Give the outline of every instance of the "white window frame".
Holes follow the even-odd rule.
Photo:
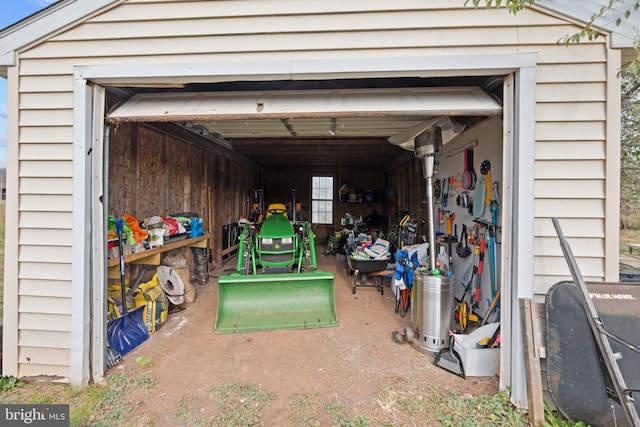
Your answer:
[[[334,204],[334,192],[335,180],[333,176],[321,175],[313,175],[311,181],[311,213],[312,223],[317,224],[333,224]],[[330,179],[331,181],[330,185],[316,186],[316,181],[325,179]],[[328,213],[326,208],[320,210],[317,205],[320,203],[331,208]],[[324,215],[324,219],[319,218],[321,211]],[[329,214],[327,219],[326,214]],[[319,181],[318,184],[322,184]]]

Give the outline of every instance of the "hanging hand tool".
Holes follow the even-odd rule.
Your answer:
[[[489,257],[490,265],[489,263],[490,273],[490,278],[492,295],[493,299],[499,291],[497,288],[497,276],[495,258],[496,257],[495,250],[495,241],[494,237],[495,229],[495,225],[490,225],[488,232],[489,236],[488,247],[489,253]]]
[[[486,324],[491,313],[497,305],[500,299],[501,292],[500,288],[497,293],[494,297],[481,322],[480,326],[484,326]]]
[[[442,190],[441,187],[440,179],[436,179],[434,182],[433,187],[433,195],[434,199],[440,199]]]
[[[485,176],[485,184],[486,190],[484,200],[485,205],[489,206],[493,198],[493,194],[491,174],[491,166],[489,160],[484,160],[481,164],[480,171],[481,169],[481,174]]]
[[[478,249],[478,259],[477,272],[475,278],[475,282],[474,297],[473,301],[472,310],[478,309],[481,296],[481,277],[483,272],[484,256],[484,252],[486,248],[486,242],[484,236],[484,231],[481,231],[482,234],[480,238],[480,245]]]
[[[441,205],[446,208],[448,201],[449,190],[450,184],[450,180],[449,178],[445,178],[444,180],[443,178],[443,185],[441,199]]]
[[[473,272],[477,266],[471,264],[463,276],[461,283],[465,288],[462,296],[454,310],[454,317],[458,322],[461,331],[463,332],[466,330],[469,320],[475,322],[479,321],[477,315],[469,313],[469,306],[466,301],[466,295],[471,289],[474,277]]]
[[[492,293],[493,297],[495,297],[497,290],[497,281],[496,258],[497,256],[495,248],[499,208],[499,186],[497,181],[492,183],[492,198],[489,204],[489,208],[491,213],[492,222],[489,228],[489,245],[490,267],[490,273]]]
[[[460,258],[465,258],[470,255],[472,251],[468,244],[467,235],[467,228],[466,224],[463,224],[460,239],[456,248],[456,252]]]
[[[499,210],[499,204],[500,206],[499,197],[499,186],[497,181],[492,183],[492,197],[489,203],[489,207],[492,217],[492,221],[493,225],[497,225]]]
[[[453,260],[452,251],[452,243],[454,240],[457,241],[457,236],[452,235],[452,225],[454,221],[455,217],[455,213],[451,213],[448,217],[447,222],[447,230],[448,252],[448,271],[452,273],[452,258]],[[457,235],[457,230],[456,233]]]
[[[410,215],[406,214],[399,222],[399,226],[400,230],[399,237],[398,249],[402,249],[407,243],[407,236],[408,232],[407,231],[407,224],[411,218]]]

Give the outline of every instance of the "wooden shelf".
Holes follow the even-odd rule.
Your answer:
[[[136,253],[131,254],[124,257],[124,263],[133,263],[159,265],[160,261],[160,254],[171,250],[189,246],[190,247],[206,247],[207,241],[212,236],[209,234],[204,234],[194,238],[190,238],[174,242],[168,243],[160,247],[153,248]],[[119,257],[117,258],[108,259],[107,264],[108,267],[119,266]]]

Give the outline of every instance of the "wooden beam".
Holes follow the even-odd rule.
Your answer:
[[[527,383],[528,408],[530,417],[530,421],[534,427],[541,427],[544,420],[544,409],[540,362],[537,354],[534,336],[533,317],[532,300],[529,298],[519,298],[522,321],[523,347],[524,352]]]

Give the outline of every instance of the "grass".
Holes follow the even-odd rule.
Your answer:
[[[622,229],[624,230],[620,230],[620,252],[628,252],[627,243],[640,243],[640,229],[636,230],[626,229]]]
[[[132,408],[127,398],[131,393],[140,391],[149,390],[155,387],[157,382],[152,376],[145,374],[135,377],[130,377],[124,372],[108,376],[106,383],[100,384],[91,384],[82,390],[75,389],[66,384],[45,383],[41,384],[31,384],[18,381],[13,381],[13,377],[1,377],[6,386],[0,389],[0,404],[70,404],[70,409],[71,426],[129,426],[128,416],[132,413]]]
[[[528,418],[510,403],[508,394],[501,392],[494,396],[484,395],[474,397],[453,392],[444,392],[434,386],[412,386],[402,382],[384,386],[365,398],[375,409],[366,413],[336,398],[322,403],[318,396],[294,393],[287,401],[285,418],[289,421],[282,426],[301,427],[317,427],[328,424],[337,427],[393,427],[422,425],[461,426],[492,426],[529,427]],[[63,384],[28,384],[5,377],[5,387],[0,389],[0,404],[70,404],[71,426],[158,426],[168,422],[136,411],[128,398],[134,393],[151,394],[160,392],[155,379],[149,373],[130,378],[125,372],[109,375],[105,384],[98,385],[92,384],[80,391]],[[171,418],[170,425],[205,427],[237,427],[270,425],[266,415],[273,401],[277,398],[276,394],[257,385],[234,382],[209,388],[204,402],[192,396],[181,396],[174,406],[167,405],[164,412]]]

